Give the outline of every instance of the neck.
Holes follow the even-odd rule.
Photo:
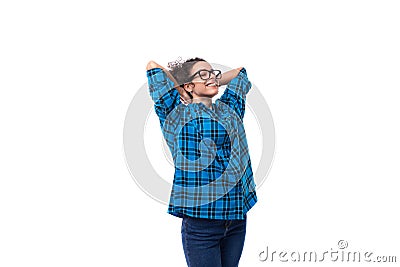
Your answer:
[[[202,97],[200,98],[193,98],[192,101],[193,103],[197,103],[201,102],[206,106],[209,108],[212,108],[212,98],[206,97]]]

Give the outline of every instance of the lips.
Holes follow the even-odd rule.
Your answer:
[[[206,86],[211,87],[217,87],[218,85],[218,84],[214,82],[209,82],[211,83],[207,83]]]

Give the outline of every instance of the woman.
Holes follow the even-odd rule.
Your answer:
[[[161,128],[174,160],[175,170],[173,186],[171,192],[168,213],[182,219],[181,233],[184,252],[188,266],[237,266],[243,250],[246,231],[247,213],[257,202],[257,198],[245,132],[242,123],[245,110],[246,95],[251,87],[245,68],[239,68],[223,73],[219,70],[214,70],[208,62],[200,58],[193,58],[185,61],[169,62],[170,71],[151,60],[147,66],[149,92],[154,102],[155,111],[159,118]],[[218,94],[218,88],[223,85],[227,85],[223,95],[213,103],[212,98]]]

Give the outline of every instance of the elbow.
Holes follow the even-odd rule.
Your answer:
[[[157,67],[159,65],[157,63],[151,60],[152,61],[149,61],[146,67],[146,70],[149,70]]]

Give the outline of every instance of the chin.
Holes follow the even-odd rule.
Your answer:
[[[214,93],[216,94],[211,94],[207,96],[210,98],[216,97],[215,96],[219,93]]]
[[[212,90],[209,91],[210,98],[211,97],[213,97],[218,94],[219,91],[217,87],[216,89]]]

